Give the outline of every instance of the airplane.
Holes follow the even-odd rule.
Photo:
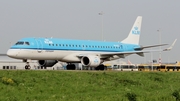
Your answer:
[[[139,45],[139,42],[141,30],[142,16],[138,16],[128,35],[125,39],[120,42],[111,42],[101,41],[79,40],[66,39],[50,38],[44,38],[30,37],[21,39],[16,43],[12,46],[10,48],[7,52],[7,55],[12,58],[19,59],[20,59],[27,63],[28,66],[28,60],[37,60],[39,64],[40,65],[46,67],[51,67],[57,63],[58,61],[65,62],[68,64],[66,68],[69,70],[73,70],[77,67],[72,63],[82,63],[83,66],[92,67],[93,67],[97,70],[104,70],[105,68],[106,67],[102,64],[104,61],[108,61],[115,60],[120,58],[124,58],[127,56],[132,54],[136,54],[140,56],[144,56],[144,53],[147,53],[152,51],[144,50],[142,49],[161,46],[168,45],[166,44],[155,45],[147,46],[142,47],[144,46]],[[170,50],[170,47],[169,49],[166,50]]]

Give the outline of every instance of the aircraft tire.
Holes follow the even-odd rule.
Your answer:
[[[75,70],[76,68],[76,67],[73,63],[71,66],[71,70]]]
[[[104,65],[100,65],[100,70],[104,70]]]
[[[29,69],[29,65],[25,65],[25,69],[28,70]]]
[[[97,70],[105,70],[105,66],[102,64],[98,66],[94,69]]]
[[[96,69],[94,70],[99,70],[99,66],[94,68]]]
[[[66,66],[66,69],[69,70],[75,70],[76,68],[74,64],[70,64]]]

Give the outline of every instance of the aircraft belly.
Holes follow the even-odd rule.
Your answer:
[[[21,49],[17,51],[17,57],[16,55],[17,58],[22,59],[22,58],[25,59],[40,60],[55,60],[60,59],[64,56],[60,56],[58,55],[59,53],[55,51],[50,51],[52,52],[44,50],[40,51],[34,50]]]
[[[37,59],[41,60],[39,59],[46,60],[59,60],[63,58],[66,54],[62,54],[61,52],[57,51],[52,51],[44,50],[40,52],[36,52],[35,50],[33,57],[35,59],[39,58]]]
[[[79,52],[67,51],[65,52],[62,52],[61,55],[63,53],[64,55],[64,57],[60,59],[60,61],[73,62],[80,62],[80,58],[77,57],[77,55],[81,54]]]
[[[40,60],[58,60],[67,61],[65,60],[70,61],[76,61],[74,62],[80,61],[76,54],[80,54],[79,53],[75,53],[72,51],[50,51],[44,50],[40,51],[27,49],[18,49],[20,50],[16,50],[16,58],[19,59],[23,59],[21,58],[25,59]]]

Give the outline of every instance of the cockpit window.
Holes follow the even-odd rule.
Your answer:
[[[21,41],[18,42],[14,45],[23,45],[25,43]]]
[[[16,45],[31,45],[29,44],[31,43],[27,42],[20,41],[15,44]]]
[[[29,42],[25,42],[26,45],[30,45]]]

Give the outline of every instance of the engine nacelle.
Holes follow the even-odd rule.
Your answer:
[[[51,67],[55,65],[58,61],[56,60],[38,60],[39,65],[42,66],[47,67]]]
[[[99,57],[97,56],[85,56],[81,58],[81,61],[82,65],[86,66],[95,67],[99,66],[101,63],[101,61]]]

